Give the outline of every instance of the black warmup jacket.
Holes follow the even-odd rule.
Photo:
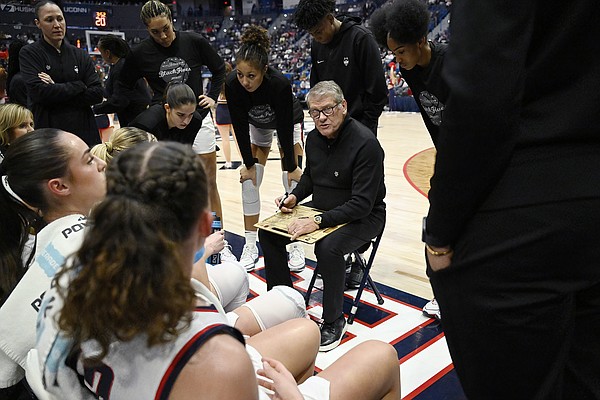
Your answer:
[[[334,36],[331,42],[327,44],[320,44],[313,40],[311,47],[312,68],[310,78],[311,88],[320,81],[333,80],[340,86],[348,103],[348,109],[349,115],[365,125],[375,133],[378,119],[388,101],[388,93],[379,48],[371,32],[360,23],[361,18],[341,16],[337,18],[342,21],[341,29]]]
[[[442,76],[442,71],[444,63],[444,58],[447,48],[447,44],[442,44],[429,42],[431,49],[431,59],[429,65],[424,68],[418,65],[410,70],[400,69],[402,76],[406,81],[412,92],[415,100],[420,110],[423,120],[432,139],[433,143],[437,146],[440,126],[443,120],[443,115],[447,98],[449,94],[448,86]]]
[[[131,51],[126,60],[120,75],[120,82],[127,88],[132,89],[140,78],[145,78],[153,92],[152,104],[162,104],[165,90],[169,82],[174,81],[181,83],[185,83],[192,88],[197,97],[203,94],[202,73],[202,66],[208,67],[212,74],[210,90],[207,95],[216,101],[225,78],[225,64],[216,51],[204,37],[198,33],[176,31],[176,38],[168,48],[161,46],[150,37],[145,39]],[[203,119],[208,114],[209,109],[197,108]]]
[[[129,125],[135,127],[142,129],[155,135],[158,140],[163,141],[172,141],[192,145],[197,134],[202,125],[202,117],[196,111],[191,121],[185,129],[169,128],[167,123],[166,112],[163,105],[157,104],[151,106],[146,110],[137,116]]]
[[[294,124],[302,122],[304,117],[302,107],[297,99],[292,93],[290,81],[280,72],[269,66],[262,83],[255,92],[250,93],[238,82],[236,69],[227,76],[225,87],[225,92],[232,122],[244,165],[248,168],[252,167],[255,163],[251,150],[249,123],[258,128],[275,129],[283,151],[283,160],[284,170],[291,172],[298,168],[294,155],[293,134]]]
[[[587,198],[597,198],[600,194],[598,175],[600,168],[600,70],[600,53],[596,52],[600,27],[596,22],[600,14],[597,4],[589,1],[557,2],[550,7],[543,1],[512,2],[509,8],[503,0],[455,2],[453,14],[462,16],[452,21],[452,39],[444,60],[443,76],[450,89],[438,142],[435,170],[429,193],[430,206],[427,223],[427,243],[437,246],[454,245],[478,211],[495,210]],[[562,16],[567,23],[557,23],[556,15]]]
[[[89,55],[84,51],[63,41],[59,51],[42,38],[37,42],[24,46],[19,55],[21,71],[26,82],[28,94],[28,108],[33,112],[35,128],[57,128],[78,135],[90,146],[100,143],[100,137],[91,106],[102,101],[103,96],[101,83]],[[38,76],[39,72],[45,72],[52,77],[54,84],[44,84]]]
[[[139,79],[131,90],[117,84],[122,69],[125,62],[125,58],[121,58],[117,63],[111,66],[108,77],[105,82],[104,95],[107,100],[93,107],[95,114],[103,114],[116,113],[119,119],[120,126],[127,126],[136,116],[147,108],[151,100],[151,94],[148,86],[143,79]]]
[[[14,75],[10,81],[10,85],[7,89],[7,93],[9,97],[9,102],[19,104],[27,108],[27,90],[25,81],[22,73],[19,72]]]
[[[312,194],[312,206],[325,211],[322,215],[321,228],[328,227],[361,219],[373,213],[385,213],[385,199],[386,191],[384,180],[384,152],[378,140],[367,127],[348,116],[340,128],[340,132],[334,140],[327,139],[316,129],[308,133],[306,143],[306,165],[299,183],[292,192],[296,197],[298,203]]]

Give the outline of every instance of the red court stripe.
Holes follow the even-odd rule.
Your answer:
[[[440,379],[442,377],[454,369],[452,362],[446,367],[426,381],[406,396],[401,399],[404,400],[411,400],[413,399]]]
[[[426,343],[420,346],[400,359],[399,362],[401,364],[407,360],[413,357],[417,354],[421,352],[444,337],[444,333],[441,333]]]
[[[417,153],[410,157],[405,163],[403,167],[403,173],[406,179],[411,186],[420,193],[427,198],[427,194],[423,191],[417,186],[414,183],[411,179],[408,174],[407,168],[410,161],[420,154],[426,151],[430,150],[430,148],[428,148]]]

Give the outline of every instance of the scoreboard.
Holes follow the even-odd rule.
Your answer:
[[[97,10],[99,11],[94,11],[93,18],[93,26],[94,26],[101,29],[106,27],[109,26],[108,21],[108,15],[107,11],[103,10]]]

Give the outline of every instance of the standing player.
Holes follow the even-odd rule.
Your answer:
[[[374,12],[370,21],[370,26],[376,39],[381,47],[390,49],[393,53],[400,68],[402,76],[408,84],[419,108],[424,122],[435,146],[437,146],[440,126],[442,122],[446,101],[449,91],[448,86],[442,76],[442,70],[447,44],[435,43],[427,40],[427,36],[430,14],[425,4],[418,0],[397,0],[386,4]],[[433,299],[424,306],[423,311],[427,316],[442,319],[437,300]]]
[[[307,30],[314,39],[311,48],[312,66],[310,78],[311,88],[320,81],[333,80],[341,87],[347,101],[349,115],[365,125],[376,135],[377,131],[378,119],[388,101],[388,93],[382,66],[380,52],[372,34],[361,23],[360,18],[343,16],[335,17],[335,0],[300,0],[293,16],[299,28]]]
[[[146,83],[142,78],[138,80],[133,90],[123,92],[121,86],[117,84],[127,55],[131,52],[129,45],[124,39],[115,35],[109,34],[101,37],[98,43],[98,48],[102,58],[105,62],[111,65],[109,75],[105,82],[105,101],[93,107],[94,114],[103,114],[116,113],[121,127],[126,127],[135,117],[146,109],[150,102],[150,92]]]
[[[121,83],[131,90],[139,78],[145,78],[153,92],[152,104],[161,104],[167,84],[173,81],[187,84],[194,92],[198,100],[198,108],[202,121],[202,126],[197,135],[193,147],[204,163],[209,180],[209,191],[212,210],[223,220],[221,204],[216,181],[216,150],[215,129],[209,111],[215,103],[225,76],[225,67],[223,61],[207,40],[197,33],[175,31],[171,12],[168,6],[156,0],[150,0],[142,6],[140,16],[150,35],[132,50],[131,54],[127,57],[120,76]],[[203,95],[201,67],[205,64],[212,73],[212,85],[208,95]]]
[[[237,68],[226,79],[225,93],[243,162],[240,172],[242,187],[242,196],[246,242],[240,261],[248,271],[253,270],[258,259],[257,230],[254,226],[259,220],[260,206],[259,189],[274,134],[276,131],[282,157],[283,182],[286,192],[290,193],[300,179],[302,172],[300,168],[302,153],[302,130],[303,112],[299,101],[293,96],[290,82],[280,71],[268,66],[269,38],[266,30],[252,24],[241,37],[242,44],[236,55]],[[304,249],[296,243],[290,250],[289,266],[292,271],[301,271],[305,265]]]
[[[430,18],[430,14],[425,4],[418,0],[397,0],[386,4],[374,12],[370,20],[370,27],[380,47],[387,48],[394,54],[396,61],[399,65],[402,76],[409,85],[434,144],[437,145],[439,127],[442,122],[443,113],[448,95],[448,87],[441,75],[447,44],[435,43],[427,40],[428,26]]]

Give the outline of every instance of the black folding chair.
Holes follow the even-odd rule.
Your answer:
[[[348,324],[352,324],[354,320],[363,290],[368,284],[374,293],[377,299],[379,305],[383,304],[384,300],[374,282],[370,276],[370,271],[382,237],[384,231],[370,241],[369,246],[364,246],[354,251],[353,255],[363,272],[363,276],[352,304],[351,310],[348,316]],[[317,262],[312,277],[305,296],[305,301],[307,307],[317,278],[319,266]],[[361,255],[368,247],[372,247],[372,249],[367,262],[366,263]]]

